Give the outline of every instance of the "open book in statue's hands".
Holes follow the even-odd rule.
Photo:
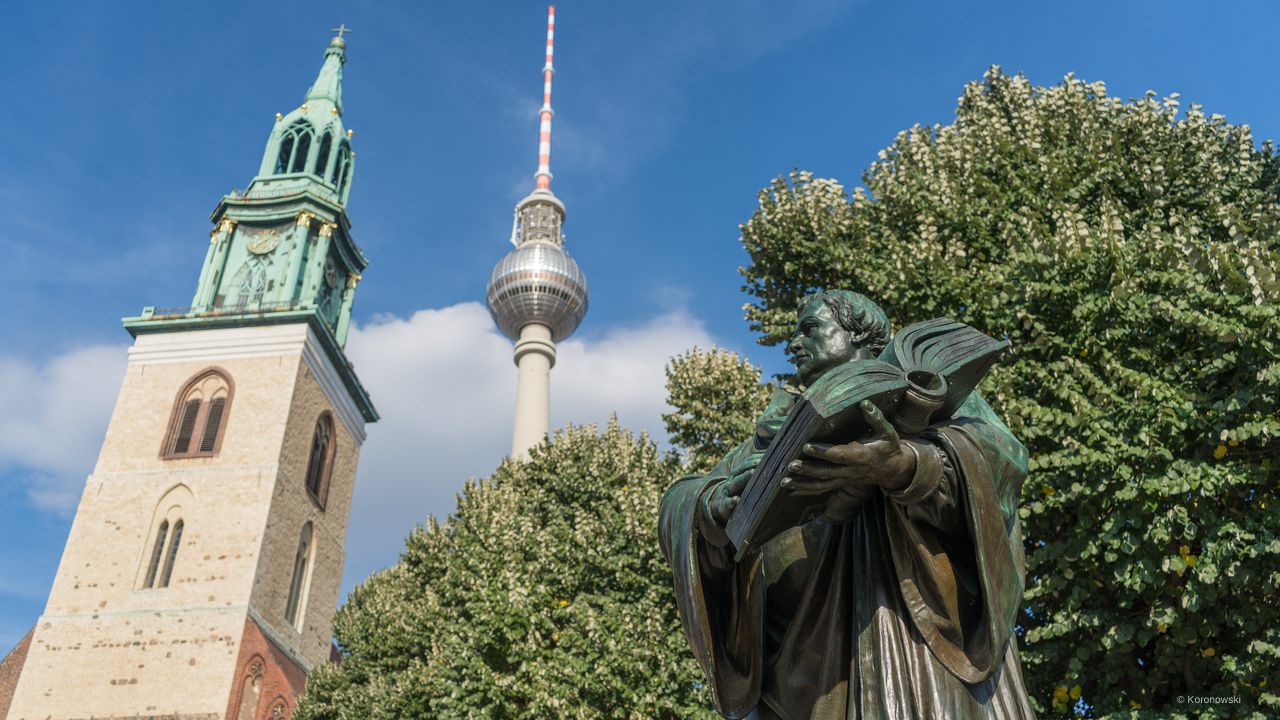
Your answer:
[[[930,425],[950,418],[1007,348],[1008,342],[998,341],[966,325],[943,318],[916,323],[898,332],[877,360],[854,360],[832,369],[808,387],[789,413],[751,476],[725,529],[740,558],[781,532],[816,517],[833,493],[800,495],[781,486],[789,464],[800,457],[806,442],[846,443],[866,437],[870,428],[859,405],[868,400],[881,410],[903,436],[914,436]]]

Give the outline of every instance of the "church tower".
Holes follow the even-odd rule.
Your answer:
[[[9,710],[10,720],[105,718],[276,720],[291,716],[309,670],[331,658],[331,623],[339,596],[349,507],[365,425],[379,417],[343,351],[357,284],[367,262],[352,238],[346,209],[355,161],[350,132],[344,128],[341,85],[346,49],[343,26],[325,51],[321,71],[298,108],[277,117],[258,173],[246,190],[223,197],[212,214],[213,228],[191,307],[145,310],[123,323],[134,338],[124,379],[95,468],[87,481],[45,610],[34,629]]]
[[[555,344],[571,335],[584,318],[588,305],[586,277],[564,248],[565,205],[551,190],[550,160],[552,111],[551,103],[555,10],[553,5],[549,10],[544,68],[544,102],[539,112],[540,124],[539,158],[534,191],[519,202],[515,209],[511,241],[516,247],[494,266],[487,289],[487,300],[491,315],[504,334],[515,341],[514,360],[517,367],[517,393],[511,457],[525,460],[531,448],[545,439],[549,425],[549,376],[556,359]]]

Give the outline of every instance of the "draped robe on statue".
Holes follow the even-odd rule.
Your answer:
[[[709,475],[681,478],[665,494],[660,511],[659,540],[673,571],[678,605],[687,638],[707,678],[717,710],[726,717],[838,720],[861,718],[1035,718],[1025,694],[1013,630],[1024,587],[1023,549],[1017,507],[1026,467],[1026,450],[975,392],[952,419],[908,441],[918,457],[915,474],[905,489],[887,493],[876,490],[837,522],[822,517],[778,535],[737,564],[722,532],[706,512],[707,495],[743,459],[766,448],[796,397],[779,392],[757,425],[757,436],[729,453]],[[712,524],[715,543],[705,538],[699,524]]]

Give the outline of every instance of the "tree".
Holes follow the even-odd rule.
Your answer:
[[[995,68],[963,91],[953,124],[905,130],[874,162],[851,197],[839,183],[796,171],[765,188],[741,235],[752,262],[743,271],[753,303],[746,318],[768,346],[787,338],[799,298],[816,288],[848,287],[880,301],[899,326],[944,314],[1011,341],[1012,355],[981,388],[1034,456],[1022,504],[1029,584],[1020,634],[1027,681],[1042,710],[1090,715],[1240,712],[1243,706],[1280,710],[1280,514],[1276,513],[1280,380],[1280,283],[1280,160],[1270,143],[1257,147],[1248,128],[1152,94],[1127,103],[1106,95],[1105,86],[1073,78],[1046,89]],[[1178,705],[1183,696],[1240,696],[1242,706]]]
[[[334,630],[345,657],[313,671],[295,719],[359,720],[413,718],[714,718],[698,667],[688,651],[671,597],[670,574],[653,535],[661,493],[680,471],[678,459],[611,423],[602,434],[591,426],[558,430],[553,442],[536,447],[529,462],[505,462],[489,480],[467,482],[455,513],[442,523],[433,518],[410,535],[399,563],[365,581],[338,612]]]
[[[688,472],[707,472],[726,454],[743,439],[752,435],[755,421],[763,411],[772,387],[760,384],[761,371],[733,352],[715,347],[705,352],[695,347],[681,355],[673,358],[666,367],[668,403],[674,410],[662,416],[672,445],[686,450]]]

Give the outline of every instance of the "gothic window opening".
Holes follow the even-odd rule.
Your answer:
[[[337,185],[337,192],[342,193],[346,186],[350,169],[349,158],[347,163],[346,161],[343,166],[342,173]]]
[[[331,174],[330,181],[336,184],[341,174],[344,163],[345,164],[347,156],[349,152],[349,147],[346,142],[342,142],[339,146],[338,154]]]
[[[351,154],[349,145],[344,140],[339,147],[338,154],[333,169],[331,181],[340,195],[343,191],[347,182],[351,161]]]
[[[331,151],[332,141],[332,133],[326,131],[321,141],[316,163],[314,167],[314,174],[325,178]]]
[[[304,525],[295,560],[285,612],[285,618],[296,630],[301,631],[303,624],[303,611],[306,602],[307,588],[309,584],[312,549],[313,531],[312,523],[308,522]]]
[[[260,656],[255,655],[247,664],[245,672],[241,682],[240,697],[238,704],[238,710],[235,720],[255,720],[257,716],[257,711],[260,701],[265,663]]]
[[[225,428],[233,391],[231,380],[223,371],[210,369],[199,374],[184,385],[176,400],[161,454],[164,459],[213,456],[218,453]]]
[[[290,165],[295,138],[291,133],[284,135],[281,143],[274,174],[281,174],[285,173]]]
[[[303,120],[289,127],[282,135],[274,174],[282,174],[292,172],[299,172],[305,170],[307,158],[313,134],[311,125]]]
[[[226,397],[216,397],[211,401],[205,425],[202,433],[199,448],[199,453],[212,453],[216,444],[226,406]]]
[[[193,398],[184,404],[177,437],[173,449],[173,454],[184,454],[188,452],[196,421],[198,417],[202,401],[197,398]]]
[[[294,159],[292,167],[292,172],[304,172],[306,168],[306,163],[310,148],[311,134],[309,131],[299,134],[294,154]]]
[[[344,160],[341,175],[337,184],[337,190],[340,194],[345,190],[350,172],[350,156],[349,153],[343,157]]]
[[[305,485],[308,492],[323,509],[326,505],[328,488],[336,449],[332,416],[327,410],[319,418],[315,427],[306,474]]]
[[[178,519],[173,526],[170,539],[168,543],[168,550],[165,561],[163,571],[159,579],[158,587],[168,587],[172,576],[174,566],[178,553],[182,536],[184,524],[182,520]]]
[[[151,525],[153,529],[149,534],[139,584],[140,589],[160,589],[168,587],[172,581],[180,559],[181,544],[184,536],[184,510],[192,507],[194,498],[187,486],[178,484],[165,493],[157,506]]]
[[[167,520],[162,522],[159,528],[155,539],[153,543],[153,549],[145,578],[143,584],[143,588],[151,588],[155,586],[155,581],[166,544],[168,533],[169,524]]]

